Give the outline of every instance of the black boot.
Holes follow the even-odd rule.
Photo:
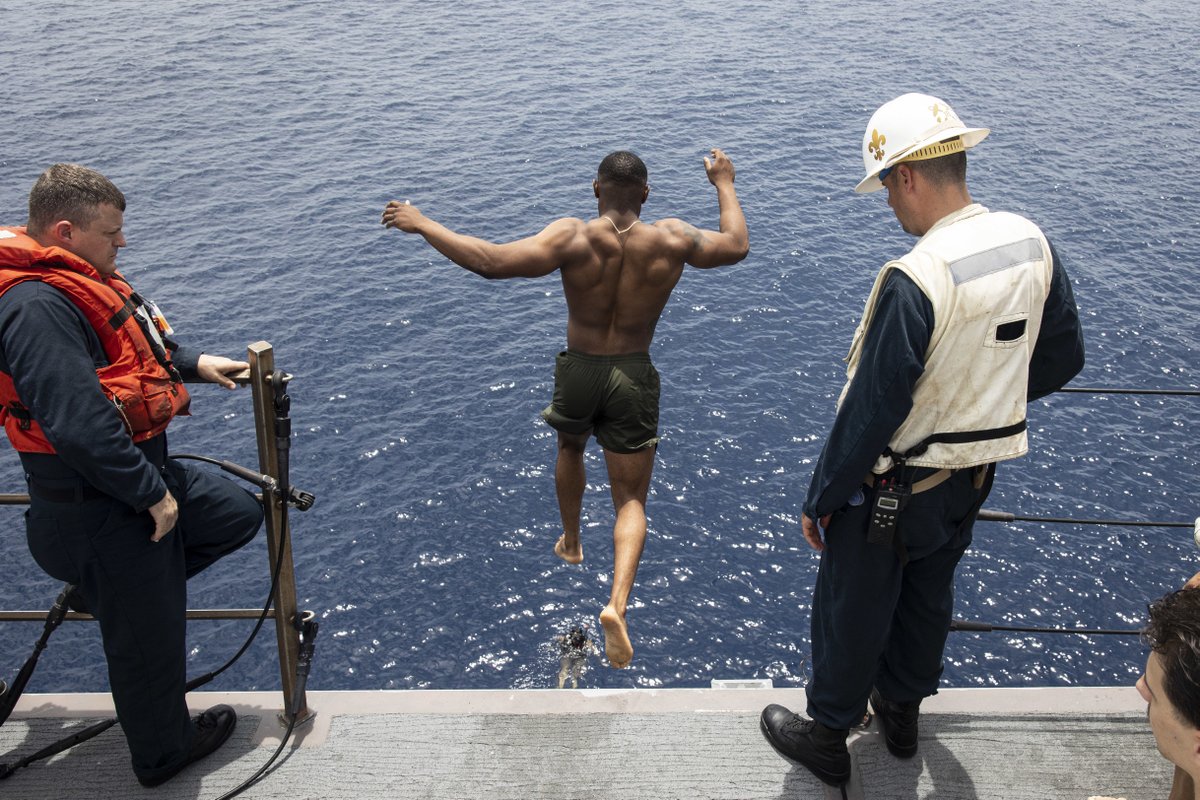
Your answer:
[[[190,764],[203,758],[219,748],[231,735],[236,724],[236,713],[230,706],[222,704],[215,706],[192,718],[196,734],[190,749],[184,760],[168,768],[150,774],[137,776],[140,783],[147,788],[160,785],[173,777]]]
[[[809,720],[793,713],[783,706],[773,704],[765,707],[760,719],[760,729],[767,740],[780,755],[806,768],[824,783],[833,786],[843,786],[851,779],[851,759],[846,746],[847,730],[831,729],[814,720]]]
[[[916,754],[918,747],[918,722],[920,701],[905,703],[898,703],[883,699],[877,689],[871,689],[870,702],[880,723],[888,750],[898,758],[911,758]]]

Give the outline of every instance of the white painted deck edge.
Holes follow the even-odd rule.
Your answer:
[[[296,743],[305,748],[325,743],[332,719],[340,715],[493,714],[582,714],[757,713],[769,703],[779,703],[802,713],[806,702],[803,688],[739,689],[693,689],[485,690],[417,690],[309,691],[306,698],[315,718],[297,731]],[[1032,714],[1062,715],[1142,712],[1146,705],[1133,687],[1033,687],[1029,688],[976,688],[944,689],[921,705],[923,714],[962,713],[985,715]],[[14,710],[13,718],[73,718],[114,715],[111,695],[98,693],[24,694]],[[231,704],[239,714],[261,716],[267,720],[282,711],[282,697],[280,692],[192,692],[188,706],[197,711],[219,703]],[[254,741],[258,746],[278,742],[284,728],[262,724]]]

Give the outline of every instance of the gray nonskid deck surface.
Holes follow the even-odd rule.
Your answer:
[[[777,756],[760,736],[757,713],[744,712],[527,714],[477,713],[338,714],[331,717],[325,741],[291,750],[276,770],[241,798],[389,798],[430,800],[576,798],[757,800],[838,797],[804,771]],[[1143,714],[1124,713],[1086,716],[923,714],[920,753],[909,762],[890,757],[875,730],[857,735],[850,745],[856,769],[850,796],[877,798],[1080,798],[1104,794],[1136,800],[1166,797],[1170,782],[1169,766],[1157,753]],[[142,797],[163,800],[201,800],[218,797],[257,771],[275,747],[255,736],[260,724],[274,729],[275,719],[242,714],[233,737],[221,750],[158,789],[142,789],[129,771],[127,749],[117,729],[0,782],[0,797],[15,800]],[[0,731],[3,761],[34,751],[83,721],[32,717],[10,720]]]

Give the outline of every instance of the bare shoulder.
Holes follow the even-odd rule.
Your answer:
[[[653,226],[664,234],[670,244],[683,247],[689,250],[702,244],[704,236],[701,230],[681,219],[675,218],[665,218],[654,223]]]
[[[577,242],[585,241],[587,224],[584,220],[572,217],[566,217],[557,219],[550,223],[535,237],[544,240],[556,248],[566,248]]]
[[[584,220],[572,217],[558,218],[546,226],[535,238],[551,251],[565,265],[580,259],[586,259],[591,251],[588,233],[588,225]]]
[[[586,227],[585,221],[581,219],[572,217],[565,217],[557,219],[550,223],[543,229],[539,235],[546,236],[551,236],[557,238],[567,238],[583,234]]]

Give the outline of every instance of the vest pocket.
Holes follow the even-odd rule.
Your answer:
[[[1011,348],[1027,340],[1028,322],[1027,314],[1021,313],[1016,313],[993,318],[985,345],[989,347],[1002,348]]]

